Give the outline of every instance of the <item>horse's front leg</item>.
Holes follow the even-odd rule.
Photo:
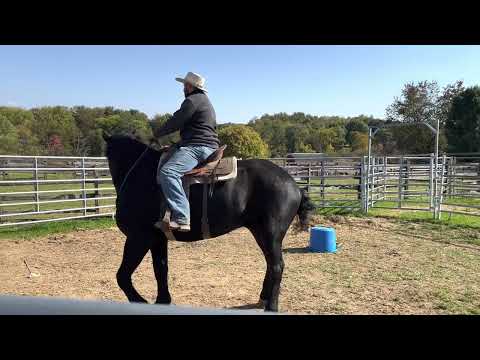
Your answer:
[[[153,240],[151,248],[152,258],[155,276],[157,281],[157,286],[158,288],[156,302],[158,304],[171,304],[171,297],[168,288],[168,259],[167,255],[168,251],[168,245],[167,240],[164,234],[162,233],[161,237]]]
[[[148,303],[135,289],[132,282],[132,275],[133,273],[141,262],[149,249],[150,245],[148,240],[140,234],[129,234],[127,237],[124,248],[123,259],[117,274],[117,282],[119,286],[123,291],[130,302],[135,302]]]

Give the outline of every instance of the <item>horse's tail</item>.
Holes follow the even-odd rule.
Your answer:
[[[299,223],[297,227],[300,230],[307,231],[308,229],[309,221],[312,213],[315,209],[315,205],[313,203],[310,199],[307,193],[302,189],[300,189],[301,193],[301,200],[297,214],[298,215]]]

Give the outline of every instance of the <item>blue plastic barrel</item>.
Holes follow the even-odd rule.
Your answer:
[[[312,227],[310,233],[310,250],[313,252],[325,252],[332,253],[336,252],[336,234],[335,229],[328,227],[322,227],[318,226],[316,227]]]

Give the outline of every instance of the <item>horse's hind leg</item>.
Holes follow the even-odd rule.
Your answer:
[[[278,302],[282,277],[283,273],[284,265],[282,254],[282,242],[287,230],[288,229],[283,229],[263,223],[255,226],[249,227],[266,258],[267,265],[267,269],[260,298],[264,303],[266,311],[278,311]]]
[[[158,286],[156,302],[158,304],[171,304],[171,297],[168,288],[168,260],[167,255],[168,249],[168,245],[166,237],[162,234],[161,239],[153,239],[151,249],[154,271]]]
[[[260,295],[259,305],[261,305],[261,307],[264,307],[270,297],[270,286],[269,286],[271,279],[271,273],[270,269],[267,263],[267,268],[264,279],[261,292]],[[267,252],[263,242],[263,238],[260,234],[256,235],[255,234],[255,230],[251,229],[252,233],[252,235],[253,233],[257,243],[262,251],[264,255],[265,259],[267,259]]]
[[[134,235],[128,235],[125,244],[122,262],[117,273],[117,282],[119,286],[123,291],[130,302],[135,302],[148,303],[135,289],[132,282],[132,275],[145,256],[150,247],[149,239],[147,239],[143,236],[138,234]]]

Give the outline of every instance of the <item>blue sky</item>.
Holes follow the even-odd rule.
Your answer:
[[[113,106],[124,109],[135,108],[151,116],[157,113],[174,112],[183,100],[182,86],[173,79],[191,70],[206,76],[209,95],[216,110],[218,122],[246,122],[252,118],[266,113],[285,112],[290,113],[298,111],[316,115],[354,116],[361,114],[384,117],[385,109],[400,92],[403,84],[410,81],[435,80],[442,86],[456,80],[463,80],[467,86],[480,84],[480,46],[238,46],[0,46],[0,105],[20,106],[27,108],[46,105],[60,105]]]

